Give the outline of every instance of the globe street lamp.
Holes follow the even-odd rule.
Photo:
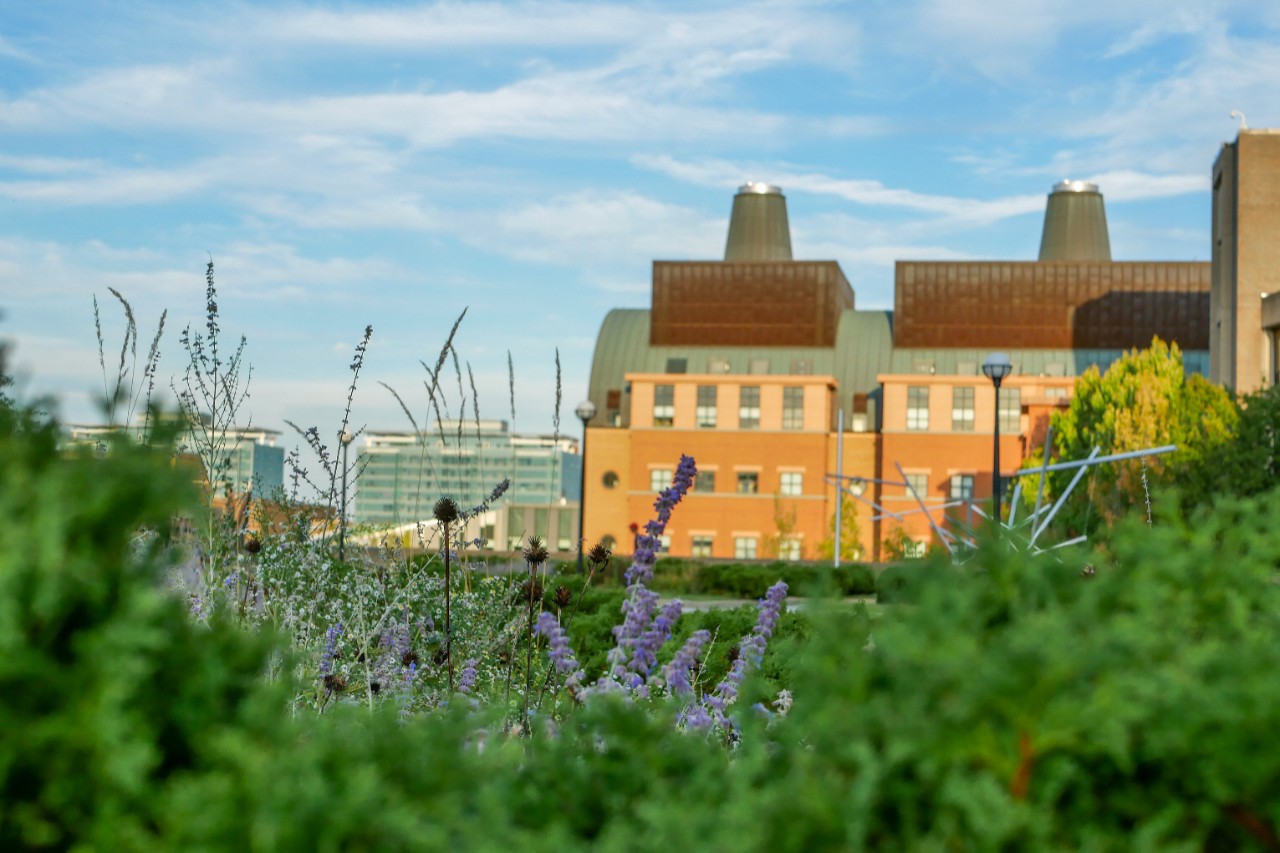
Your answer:
[[[339,561],[344,563],[345,551],[345,539],[347,496],[348,470],[348,448],[354,437],[349,431],[345,430],[339,436],[342,452],[342,484],[338,541]]]
[[[584,573],[584,556],[585,534],[584,527],[585,503],[586,461],[587,424],[595,416],[597,409],[591,400],[587,399],[580,402],[574,411],[583,424],[583,434],[581,448],[581,472],[579,505],[578,550],[577,561],[579,574]]]
[[[1002,497],[1001,492],[1000,461],[1000,419],[999,392],[1002,381],[1012,372],[1012,364],[1007,354],[998,352],[990,355],[982,364],[982,372],[992,381],[995,388],[995,418],[992,485],[994,500],[994,517],[997,523],[1000,521]]]

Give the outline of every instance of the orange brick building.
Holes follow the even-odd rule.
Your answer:
[[[694,491],[673,517],[666,546],[673,556],[814,559],[834,528],[838,493],[833,474],[862,478],[856,537],[864,559],[879,559],[899,530],[921,546],[933,537],[929,519],[946,524],[948,501],[991,502],[993,431],[1000,421],[1002,477],[1009,477],[1043,440],[1051,412],[1068,404],[1076,377],[1094,364],[1103,370],[1130,348],[1148,346],[1154,335],[1180,344],[1188,371],[1209,374],[1211,275],[1210,263],[1112,261],[1102,196],[1093,184],[1063,181],[1049,195],[1039,261],[897,262],[894,312],[856,310],[853,289],[835,261],[792,261],[784,197],[776,187],[748,183],[735,197],[724,261],[654,262],[651,308],[617,309],[607,314],[598,337],[588,392],[597,412],[587,426],[584,535],[629,551],[632,528],[651,517],[654,492],[668,484],[681,453],[694,455],[700,472]],[[998,399],[980,364],[995,350],[1006,353],[1014,365]],[[931,511],[923,513],[906,480]]]

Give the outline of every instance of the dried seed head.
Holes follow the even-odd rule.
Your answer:
[[[443,666],[448,659],[448,654],[445,646],[441,646],[433,652],[432,658],[433,662],[436,666]]]
[[[256,537],[250,536],[245,539],[243,547],[246,552],[250,554],[257,554],[261,549],[261,543]]]
[[[412,650],[408,650],[402,655],[401,662],[403,666],[408,667],[415,664],[420,664],[420,659],[418,654]]]
[[[443,524],[448,524],[458,520],[460,513],[457,503],[452,499],[448,497],[442,497],[434,504],[433,511],[433,515],[436,520]]]
[[[544,592],[542,584],[535,580],[526,580],[522,586],[522,600],[527,601],[541,601]]]
[[[529,538],[528,543],[523,552],[523,554],[527,562],[532,565],[540,565],[546,562],[549,556],[548,548],[540,538],[535,536]]]
[[[567,607],[572,601],[572,591],[566,586],[561,585],[555,589],[554,596],[556,604],[561,607]]]
[[[375,680],[371,681],[369,686],[372,693],[376,695],[380,693],[381,687],[380,681]]]
[[[732,664],[737,660],[740,654],[740,650],[739,646],[735,644],[728,649],[728,661]]]
[[[347,685],[346,679],[339,675],[329,674],[324,677],[323,683],[327,691],[331,693],[338,692],[342,692],[346,689]]]
[[[588,559],[593,563],[599,565],[606,563],[611,557],[611,549],[602,542],[599,542],[591,548],[588,554]]]

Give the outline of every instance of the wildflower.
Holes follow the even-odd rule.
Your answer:
[[[322,653],[319,671],[321,676],[329,676],[332,672],[332,665],[336,652],[336,644],[343,631],[343,626],[340,622],[328,628],[324,649]]]
[[[458,520],[460,513],[457,503],[452,498],[446,497],[442,497],[434,503],[433,512],[433,517],[439,522],[443,524],[448,524]]]
[[[612,555],[611,549],[602,542],[593,546],[588,553],[587,557],[592,563],[600,565],[607,563]]]
[[[704,648],[711,636],[710,631],[702,628],[692,633],[672,660],[662,671],[669,692],[673,695],[681,697],[690,697],[693,692],[690,676]]]
[[[528,543],[523,551],[523,555],[527,563],[531,565],[540,565],[546,562],[549,556],[549,552],[544,543],[539,537],[534,536],[529,538]]]
[[[539,617],[535,631],[548,639],[548,656],[558,674],[567,675],[566,686],[572,692],[576,692],[585,673],[580,669],[569,645],[567,636],[555,615],[544,611]]]
[[[473,690],[477,676],[477,667],[478,661],[474,658],[469,658],[465,662],[461,672],[457,688],[459,693],[468,694]]]

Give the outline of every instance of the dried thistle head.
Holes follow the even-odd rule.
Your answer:
[[[554,597],[556,604],[560,607],[567,607],[572,601],[572,592],[567,586],[561,585],[554,590]]]
[[[330,674],[325,676],[323,681],[326,691],[330,693],[338,693],[342,692],[346,689],[347,685],[346,679],[340,675]]]
[[[544,592],[543,585],[536,580],[526,580],[522,585],[522,600],[527,601],[537,601],[541,600]]]
[[[403,666],[408,667],[415,664],[420,664],[420,657],[414,650],[410,649],[403,654],[401,658],[401,662]]]
[[[369,683],[369,687],[371,692],[376,695],[380,693],[381,688],[381,684],[379,680],[374,680]]]
[[[599,542],[591,548],[588,553],[588,558],[593,564],[602,565],[608,562],[612,555],[611,549],[602,542]]]
[[[436,520],[443,524],[448,524],[458,520],[460,513],[457,503],[451,498],[447,497],[442,497],[433,505],[433,515]]]
[[[261,543],[255,536],[248,536],[244,541],[243,546],[245,551],[250,554],[256,554],[260,552],[261,548]]]
[[[736,662],[740,654],[740,647],[736,644],[729,648],[727,655],[730,664]]]
[[[523,551],[523,555],[527,563],[531,565],[540,565],[546,562],[549,557],[549,552],[544,542],[538,537],[534,536],[529,538],[528,543]]]

